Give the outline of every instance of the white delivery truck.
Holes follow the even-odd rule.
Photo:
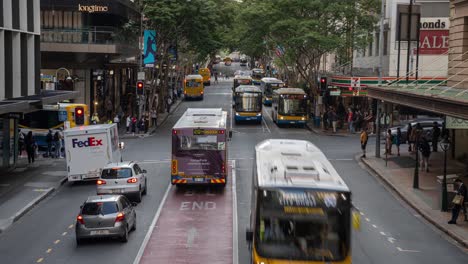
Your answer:
[[[68,177],[68,181],[77,181],[92,180],[98,178],[103,167],[109,163],[122,161],[121,144],[119,140],[117,124],[104,124],[100,125],[82,126],[66,129],[64,132],[64,138]]]

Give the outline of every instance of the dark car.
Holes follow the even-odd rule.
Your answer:
[[[103,195],[101,196],[90,196],[81,207],[79,215],[77,217],[75,228],[77,246],[80,245],[84,239],[92,238],[111,237],[117,237],[123,242],[127,242],[129,231],[136,229],[136,213],[134,207],[136,203],[132,204],[124,195]]]
[[[432,130],[434,122],[438,122],[437,123],[440,129],[442,126],[443,120],[440,118],[428,118],[426,119],[421,119],[411,120],[411,121],[401,125],[390,128],[392,135],[396,135],[397,133],[397,128],[399,127],[401,131],[401,144],[407,143],[409,136],[407,133],[408,125],[410,122],[413,129],[415,128],[417,123],[418,123],[422,126],[423,130],[423,137],[430,141],[432,140]],[[387,128],[386,130],[382,132],[382,138],[385,139],[387,132]]]

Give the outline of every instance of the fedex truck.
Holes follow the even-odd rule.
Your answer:
[[[71,128],[64,131],[64,137],[66,157],[68,177],[68,181],[81,181],[97,179],[100,175],[102,168],[109,163],[118,162],[122,161],[121,146],[124,146],[119,141],[117,124],[103,124],[101,125],[84,126]]]

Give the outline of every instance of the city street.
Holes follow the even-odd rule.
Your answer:
[[[361,211],[361,230],[353,230],[352,241],[353,263],[467,263],[468,257],[466,253],[424,220],[395,196],[354,158],[360,154],[359,135],[346,137],[318,135],[305,128],[278,128],[272,121],[269,107],[264,107],[263,113],[264,121],[260,124],[233,124],[232,119],[232,80],[220,80],[216,86],[212,77],[212,85],[206,87],[204,100],[183,102],[151,136],[143,138],[126,139],[123,159],[139,161],[142,168],[148,170],[148,194],[137,207],[138,228],[130,234],[128,243],[122,243],[116,240],[91,241],[81,246],[76,246],[74,230],[74,223],[81,203],[90,195],[95,195],[95,182],[81,183],[66,183],[53,194],[40,203],[6,231],[0,235],[0,263],[65,263],[69,264],[88,263],[133,263],[138,254],[143,252],[142,245],[159,208],[164,212],[162,201],[167,191],[169,197],[177,195],[177,188],[169,185],[170,171],[171,128],[188,107],[221,108],[228,112],[233,134],[229,147],[229,159],[235,162],[235,192],[233,201],[237,201],[237,227],[231,227],[232,220],[224,225],[218,222],[214,227],[231,240],[231,235],[222,228],[237,230],[233,241],[237,241],[232,250],[238,253],[238,263],[249,263],[249,252],[245,238],[245,231],[249,223],[250,200],[254,147],[260,141],[270,138],[284,138],[308,140],[314,143],[325,153],[352,191],[353,204]],[[217,65],[219,71],[231,73],[240,68],[237,62],[231,66]],[[172,260],[187,260],[179,263],[208,263],[206,262],[192,262],[184,256],[174,255]],[[204,237],[204,232],[192,233],[193,243],[197,243],[197,236]],[[374,138],[371,137],[368,151],[374,151]],[[214,256],[219,245],[214,244],[210,250]],[[227,259],[221,263],[231,263],[231,259]],[[213,258],[203,257],[195,258],[207,260]],[[170,241],[157,241],[162,244]],[[226,208],[233,208],[230,203]],[[177,230],[164,230],[168,232]]]

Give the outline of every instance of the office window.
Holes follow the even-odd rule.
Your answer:
[[[27,30],[30,32],[34,32],[34,5],[33,1],[27,1]]]
[[[12,28],[15,29],[20,30],[20,14],[19,1],[12,1]]]
[[[0,0],[0,27],[4,27],[4,23],[3,19],[4,21],[3,8],[3,0]]]
[[[369,56],[373,56],[373,40],[372,35],[369,35],[369,40],[370,40],[368,48],[368,54]]]
[[[384,31],[383,42],[383,55],[388,55],[388,31]]]
[[[380,48],[380,33],[378,32],[376,33],[375,34],[375,39],[376,45],[375,56],[379,56]]]

